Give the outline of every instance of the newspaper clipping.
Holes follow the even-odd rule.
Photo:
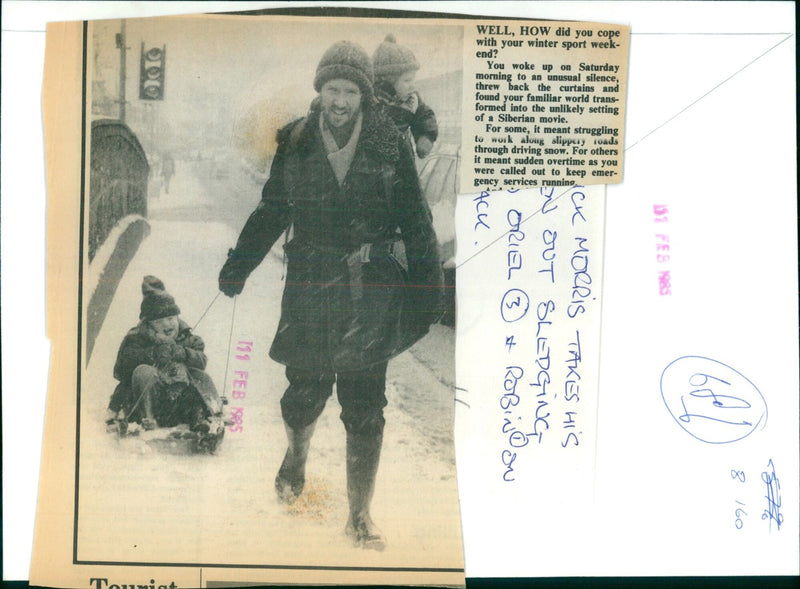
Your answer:
[[[622,153],[628,46],[627,27],[586,23],[548,21],[506,24],[480,23],[465,27],[465,103],[473,117],[465,117],[465,143],[470,146],[472,161],[467,161],[462,173],[461,192],[581,184],[612,184],[622,181]]]
[[[248,583],[345,584],[428,584],[463,586],[465,577],[453,432],[456,392],[456,202],[461,198],[486,200],[491,191],[621,181],[628,28],[590,23],[426,18],[419,13],[401,18],[253,15],[207,15],[52,24],[48,27],[44,96],[48,184],[48,330],[53,348],[31,584],[104,589],[237,586]]]

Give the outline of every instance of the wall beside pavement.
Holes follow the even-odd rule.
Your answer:
[[[106,260],[95,258],[95,262],[103,264],[95,283],[87,309],[86,356],[86,364],[90,359],[94,344],[115,294],[120,281],[143,239],[150,234],[150,225],[146,219],[137,216],[123,219],[119,235],[112,247],[112,243],[105,244],[111,251]]]

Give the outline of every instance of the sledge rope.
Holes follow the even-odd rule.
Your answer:
[[[222,397],[225,398],[225,394],[227,386],[227,382],[228,372],[232,342],[233,333],[233,329],[235,321],[236,303],[237,298],[235,295],[233,298],[233,307],[232,311],[228,345],[226,356],[225,374],[224,378],[223,385]]]
[[[216,295],[208,306],[202,314],[192,329],[193,332],[197,327],[217,300],[221,293],[219,290]]]
[[[130,415],[132,415],[135,411],[139,404],[142,400],[144,396],[145,392],[146,391],[143,391],[135,403],[124,417],[125,422],[128,423],[129,421]]]

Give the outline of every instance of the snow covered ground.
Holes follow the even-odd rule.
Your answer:
[[[335,393],[319,421],[309,457],[306,490],[299,501],[288,507],[278,502],[272,484],[287,444],[278,403],[285,387],[284,369],[266,356],[280,313],[282,263],[279,255],[269,255],[248,281],[244,291],[235,301],[218,295],[217,274],[239,231],[231,222],[214,222],[215,211],[225,206],[196,175],[196,166],[180,161],[169,192],[150,200],[150,234],[141,245],[121,281],[81,381],[78,558],[96,561],[271,565],[294,564],[333,566],[426,567],[431,568],[459,566],[462,556],[453,444],[454,330],[438,324],[427,337],[389,364],[384,448],[373,505],[373,518],[387,536],[389,547],[381,553],[353,548],[343,534],[347,513],[345,486],[345,437]],[[193,327],[208,309],[195,331],[205,340],[209,375],[230,400],[230,407],[242,407],[243,431],[227,433],[216,455],[173,454],[134,438],[119,440],[105,433],[103,414],[116,381],[111,377],[117,349],[127,330],[138,322],[142,277],[148,273],[160,277],[182,310],[182,318]],[[244,399],[230,398],[235,369],[248,373]],[[234,358],[237,341],[253,342],[249,361]],[[225,378],[229,335],[233,343]],[[232,197],[239,207],[250,196]]]

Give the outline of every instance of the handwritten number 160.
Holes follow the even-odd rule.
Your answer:
[[[742,515],[747,516],[747,512],[740,508],[735,509],[735,514],[736,518],[734,523],[737,529],[742,529],[743,525]],[[737,500],[736,503],[740,505],[744,506],[744,503]]]
[[[747,516],[747,512],[740,508],[735,508],[735,514],[736,518],[734,523],[736,528],[739,530],[743,529],[744,522],[741,515]],[[741,470],[731,469],[730,473],[731,479],[744,483],[746,480],[745,472]],[[736,500],[737,505],[745,506],[745,504],[740,501]]]

